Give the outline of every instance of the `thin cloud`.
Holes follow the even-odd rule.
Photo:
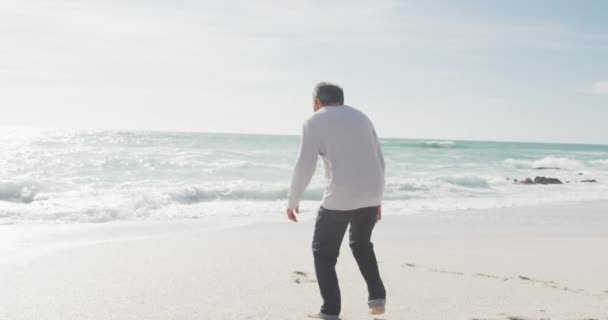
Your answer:
[[[592,91],[597,94],[608,95],[608,81],[599,81],[592,85]]]

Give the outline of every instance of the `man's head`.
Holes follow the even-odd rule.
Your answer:
[[[344,94],[342,88],[334,84],[326,82],[321,82],[315,86],[313,97],[313,108],[315,112],[325,106],[338,105],[344,105]]]

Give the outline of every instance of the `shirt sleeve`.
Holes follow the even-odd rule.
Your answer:
[[[303,193],[309,184],[315,171],[319,153],[319,144],[315,135],[312,131],[308,122],[306,122],[302,128],[302,134],[300,144],[300,149],[292,178],[288,199],[288,208],[294,209],[299,206],[299,202]]]
[[[385,161],[380,143],[376,132],[374,128],[373,130],[373,134],[376,146],[377,155],[382,169],[383,173],[385,172]]]

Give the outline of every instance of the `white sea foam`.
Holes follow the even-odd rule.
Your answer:
[[[504,160],[503,163],[505,166],[514,168],[519,169],[529,169],[533,167],[533,161],[517,159],[507,158],[509,159]]]

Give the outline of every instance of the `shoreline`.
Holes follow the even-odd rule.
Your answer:
[[[33,220],[15,221],[0,223],[0,228],[7,227],[18,227],[25,226],[29,227],[60,226],[92,226],[148,223],[152,224],[161,223],[196,223],[200,221],[212,223],[212,226],[225,227],[254,224],[259,223],[282,221],[285,201],[268,201],[268,203],[276,203],[276,214],[269,214],[267,209],[256,208],[242,215],[232,215],[228,216],[216,213],[208,215],[184,217],[158,217],[135,219],[131,218],[125,219],[90,221],[71,221]],[[530,211],[537,208],[540,213],[547,208],[554,208],[562,211],[566,208],[581,206],[604,207],[608,208],[608,200],[602,199],[581,200],[577,199],[531,203],[512,204],[484,207],[430,209],[420,208],[412,209],[410,214],[402,211],[395,212],[390,210],[399,204],[411,200],[404,200],[397,202],[390,200],[384,202],[383,207],[387,209],[386,215],[393,217],[446,216],[468,214],[479,214],[492,213],[498,211]],[[316,200],[302,200],[300,205],[304,217],[316,214],[320,201]],[[257,203],[256,201],[242,200],[243,206],[252,203]],[[265,212],[255,215],[258,209]],[[215,205],[221,205],[218,201]]]

